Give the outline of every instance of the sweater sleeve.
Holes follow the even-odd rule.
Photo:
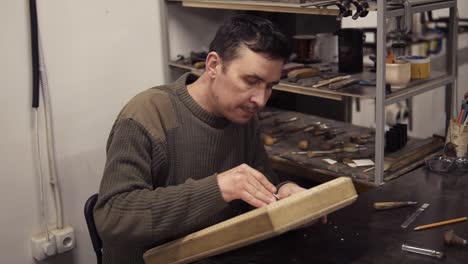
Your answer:
[[[166,181],[163,168],[166,162],[166,156],[162,142],[155,141],[142,125],[132,119],[124,119],[116,122],[110,134],[107,149],[107,159],[99,194],[99,199],[95,209],[95,219],[98,231],[105,244],[128,244],[145,246],[159,244],[174,239],[203,228],[209,218],[226,207],[227,203],[223,200],[217,183],[216,174],[199,180],[189,179],[180,185],[163,187],[157,184]]]

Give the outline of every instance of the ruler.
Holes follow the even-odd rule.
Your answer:
[[[400,226],[403,228],[407,228],[416,218],[418,216],[430,205],[428,203],[424,203],[421,207],[416,210],[411,216],[407,218],[403,224]]]

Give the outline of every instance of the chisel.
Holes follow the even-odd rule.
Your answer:
[[[403,202],[378,202],[374,203],[374,208],[377,210],[384,210],[398,208],[413,205],[417,204],[417,202],[411,201],[405,201]]]

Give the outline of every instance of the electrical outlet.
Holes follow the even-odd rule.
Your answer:
[[[49,237],[48,238],[46,233],[42,233],[31,237],[31,245],[32,255],[37,261],[43,260],[47,258],[56,254],[57,250],[56,239],[54,235],[49,233]]]
[[[61,229],[54,229],[50,231],[55,237],[58,254],[60,254],[68,251],[73,249],[75,246],[76,241],[75,240],[74,229],[70,226],[65,226]]]

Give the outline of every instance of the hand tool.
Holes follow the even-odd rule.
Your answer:
[[[288,73],[288,81],[291,82],[296,82],[301,79],[317,76],[321,73],[320,72],[318,69],[314,68],[302,68],[304,69],[300,69],[294,70]]]
[[[262,137],[264,145],[270,146],[274,144],[280,140],[284,139],[286,137],[282,136],[278,136],[274,137],[273,136],[264,134]]]
[[[291,152],[291,154],[296,155],[307,155],[308,158],[310,158],[322,156],[328,154],[338,153],[343,151],[343,149],[339,149],[338,147],[338,149],[319,151],[309,151],[295,152]]]
[[[362,1],[352,0],[353,5],[356,7],[356,11],[354,15],[352,17],[353,20],[357,20],[360,17],[364,17],[368,15],[369,11],[368,12],[369,5],[367,1]]]
[[[422,230],[430,228],[437,227],[449,224],[456,223],[460,222],[465,221],[468,219],[468,217],[462,217],[460,218],[452,219],[444,221],[438,222],[433,223],[416,227],[415,226],[414,230]]]
[[[401,226],[403,228],[407,228],[416,218],[418,216],[430,205],[427,203],[425,203],[413,213]]]
[[[450,246],[455,245],[463,246],[467,246],[468,244],[467,240],[460,237],[455,234],[453,230],[449,230],[444,233],[444,243]]]
[[[334,83],[328,85],[328,89],[333,90],[338,90],[357,83],[360,81],[357,79],[352,78],[344,80]]]
[[[280,119],[276,118],[273,120],[273,124],[274,126],[278,126],[282,124],[293,122],[297,120],[298,120],[298,118],[294,116],[295,117],[292,117],[288,119]]]
[[[333,142],[325,142],[321,144],[320,144],[319,148],[321,149],[319,150],[331,150],[337,148],[337,143]]]
[[[297,132],[306,130],[306,129],[314,126],[309,124],[300,127],[296,126],[289,126],[282,129],[283,134],[290,134],[295,133]]]
[[[280,114],[280,111],[275,111],[277,112],[259,112],[258,115],[259,120],[263,120],[279,114]]]
[[[302,139],[304,140],[300,140],[298,143],[298,148],[302,150],[307,150],[309,146],[309,141],[306,139]]]
[[[294,70],[300,69],[304,68],[304,64],[300,63],[288,63],[283,66],[281,74],[281,78],[283,78],[287,77],[288,73]]]
[[[340,12],[336,19],[338,21],[342,20],[343,17],[347,17],[353,14],[350,8],[350,0],[345,0],[341,2],[340,1],[336,1],[335,5],[339,7]]]
[[[403,202],[378,202],[374,203],[374,208],[377,210],[382,210],[398,208],[408,206],[417,204],[417,202],[411,201],[405,201]]]
[[[315,1],[311,3],[309,3],[301,4],[301,7],[310,7],[308,6],[320,7],[334,5],[336,2],[336,0],[326,0],[322,1]]]
[[[196,62],[193,64],[194,68],[198,69],[202,69],[205,68],[205,61],[198,61],[200,62]]]
[[[328,140],[334,139],[337,135],[343,134],[346,132],[344,131],[339,131],[336,129],[331,129],[333,130],[329,130],[325,132],[324,137],[327,141]]]
[[[341,76],[335,77],[330,79],[322,80],[318,82],[314,85],[312,87],[314,88],[318,88],[332,83],[340,81],[351,78],[351,75],[347,75],[345,76]]]
[[[411,246],[404,244],[402,246],[402,250],[423,255],[425,255],[438,258],[440,259],[444,257],[445,255],[441,252],[429,249],[422,248]]]

